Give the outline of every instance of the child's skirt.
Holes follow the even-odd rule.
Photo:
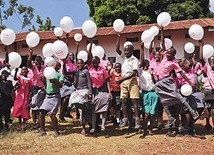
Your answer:
[[[155,90],[158,95],[163,106],[169,106],[177,104],[184,103],[186,100],[179,92],[175,83],[175,82],[172,77],[166,77],[166,78],[159,80],[155,85]]]
[[[89,90],[87,89],[78,89],[80,90],[75,90],[71,95],[69,99],[69,107],[73,106],[71,105],[74,104],[78,104],[76,103],[80,104],[83,104],[89,102],[88,96],[89,94]]]
[[[108,111],[109,101],[109,93],[105,92],[99,92],[94,98],[93,102],[95,106],[95,113],[99,113],[106,112]]]
[[[157,110],[158,96],[155,92],[156,91],[142,91],[141,96],[141,103],[140,101],[142,108],[143,106],[143,112],[148,113],[152,115],[156,114]]]
[[[56,114],[58,110],[58,108],[60,104],[61,98],[60,94],[46,94],[46,96],[43,103],[40,108],[40,110],[44,110],[52,114]]]

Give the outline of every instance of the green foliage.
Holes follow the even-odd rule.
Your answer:
[[[0,30],[4,29],[6,27],[3,23],[4,21],[9,19],[9,17],[16,15],[21,23],[22,25],[22,29],[26,27],[27,26],[32,25],[31,22],[34,16],[34,8],[33,8],[30,6],[28,6],[28,7],[21,4],[18,4],[18,0],[10,0],[8,1],[0,0]],[[6,4],[8,5],[5,5]]]
[[[53,30],[55,26],[53,26],[51,21],[49,17],[47,17],[45,22],[43,25],[43,21],[39,15],[37,15],[36,24],[37,22],[39,26],[38,31],[42,31]],[[34,25],[33,25],[31,29],[28,30],[32,31],[35,31],[36,29]]]
[[[89,6],[90,11],[89,14],[94,20],[98,26],[112,26],[115,19],[119,18],[123,20],[126,25],[134,24],[155,23],[159,13],[165,11],[170,13],[172,20],[176,21],[177,20],[192,19],[208,17],[214,17],[214,15],[209,9],[210,5],[209,6],[210,0],[87,0],[87,3]]]

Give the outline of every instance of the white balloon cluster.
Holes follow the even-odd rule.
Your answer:
[[[159,28],[157,26],[153,26],[151,27],[147,30],[146,30],[141,34],[141,38],[142,42],[144,42],[146,44],[150,44],[154,38],[154,37],[158,35],[159,31]]]

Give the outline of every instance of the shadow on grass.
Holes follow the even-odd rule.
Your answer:
[[[86,137],[92,137],[94,138],[103,137],[103,136],[107,138],[111,137],[124,136],[125,134],[125,138],[130,138],[137,135],[142,135],[142,132],[141,132],[134,130],[131,132],[129,132],[128,128],[118,129],[117,127],[116,129],[114,128],[112,123],[110,122],[108,122],[105,131],[100,131],[100,128],[97,129],[94,134],[89,134],[89,127],[87,124],[86,129]],[[79,121],[74,119],[70,119],[65,122],[61,122],[60,120],[59,127],[62,136],[64,135],[81,134],[82,127],[80,125]],[[33,130],[33,123],[29,122],[28,124],[27,122],[27,127],[23,130],[18,131],[17,129],[18,125],[18,122],[14,122],[10,127],[10,131],[5,131],[4,129],[1,133],[0,131],[0,139],[2,139],[6,137],[12,133],[19,133],[23,134],[27,132],[31,132],[38,133],[39,130]],[[210,131],[205,130],[205,127],[201,124],[196,123],[195,126],[195,133],[194,137],[202,139],[206,139],[205,135],[206,136],[209,135],[213,135],[213,131],[212,130]],[[167,130],[161,129],[163,130],[159,130],[156,128],[154,128],[153,134],[156,135],[165,135],[167,132]],[[51,131],[53,130],[52,128],[50,119],[47,119],[46,122],[46,129],[47,131]]]

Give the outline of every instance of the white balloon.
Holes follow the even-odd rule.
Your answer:
[[[46,67],[44,70],[43,75],[44,73],[45,78],[49,79],[53,79],[55,77],[56,71],[53,67]]]
[[[43,46],[42,50],[43,56],[46,57],[51,57],[53,55],[52,44],[53,43],[47,43]]]
[[[184,96],[188,96],[192,94],[192,87],[188,84],[184,84],[181,88],[180,90],[182,95]]]
[[[100,58],[100,60],[103,59],[105,51],[104,50],[102,46],[95,46],[92,51],[92,55],[93,57],[96,56]]]
[[[10,45],[15,41],[16,35],[14,31],[11,29],[8,28],[4,29],[1,33],[1,42],[5,45]]]
[[[124,48],[128,45],[132,45],[133,46],[132,42],[128,41],[127,40],[124,44]]]
[[[65,59],[67,57],[68,51],[68,46],[63,41],[59,40],[58,40],[54,42],[52,46],[52,49],[55,56],[60,59]]]
[[[159,33],[159,28],[156,26],[152,26],[152,28],[151,26],[149,30],[153,32],[154,36],[157,36]]]
[[[87,20],[83,23],[82,28],[82,30],[85,36],[89,38],[93,38],[96,34],[97,30],[97,27],[95,23],[91,20]]]
[[[206,58],[207,59],[211,57],[211,55],[212,57],[214,53],[214,49],[212,45],[207,44],[203,46],[203,58]]]
[[[157,21],[158,25],[166,27],[164,26],[166,26],[170,23],[171,19],[171,18],[170,14],[166,12],[163,12],[159,14],[157,18]]]
[[[60,26],[64,32],[68,33],[72,31],[70,30],[72,30],[74,26],[73,21],[70,17],[66,16],[64,16],[60,21]]]
[[[113,24],[113,27],[116,32],[121,32],[124,28],[125,25],[123,20],[119,19],[116,19]]]
[[[78,33],[77,32],[74,36],[75,41],[80,42],[82,39],[82,35]]]
[[[195,40],[201,40],[202,39],[204,35],[204,31],[202,27],[201,26],[197,24],[193,24],[189,29],[188,32],[191,38]]]
[[[166,50],[172,47],[172,43],[173,44],[171,39],[167,38],[164,38],[165,46]],[[161,49],[162,47],[162,45],[160,44]]]
[[[45,60],[44,64],[47,66],[53,66],[53,63],[54,65],[56,61],[55,60],[53,57],[46,57]]]
[[[9,53],[8,57],[9,55],[9,63],[12,67],[17,68],[21,65],[22,61],[22,59],[20,55],[16,52],[13,52]]]
[[[38,45],[40,40],[40,39],[39,35],[35,32],[31,32],[27,34],[26,38],[26,42],[29,47],[34,47]]]
[[[143,43],[147,43],[151,42],[154,38],[154,35],[152,31],[150,30],[146,30],[142,33],[141,38],[141,39]]]
[[[54,27],[54,32],[55,36],[60,37],[63,35],[63,31],[61,27],[56,27],[55,29]]]
[[[82,50],[80,51],[79,51],[77,55],[77,59],[82,59],[85,63],[87,61],[88,57],[88,53],[86,51]]]
[[[190,54],[194,52],[195,48],[194,44],[190,42],[189,42],[185,44],[184,48],[187,54],[188,53]]]
[[[88,43],[87,46],[87,51],[89,51],[90,47],[90,43]],[[95,46],[96,46],[93,42],[92,45],[92,49],[91,49],[92,51]]]
[[[144,46],[145,48],[149,49],[150,47],[151,42],[147,43],[145,43]],[[153,41],[152,46],[154,49],[154,43]]]

